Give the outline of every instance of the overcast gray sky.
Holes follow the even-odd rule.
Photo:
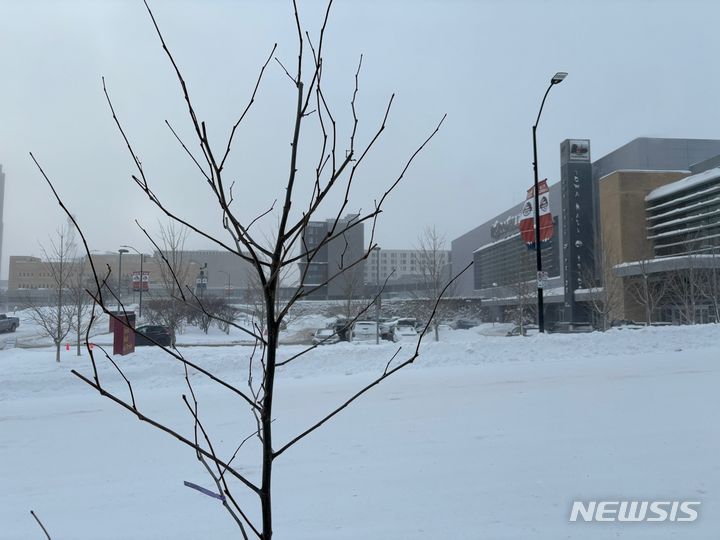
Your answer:
[[[591,138],[594,159],[639,136],[720,138],[720,75],[717,71],[720,5],[716,2],[668,1],[380,1],[336,0],[326,40],[325,87],[343,133],[351,126],[349,103],[358,56],[364,54],[358,103],[360,143],[368,140],[391,93],[396,92],[396,102],[380,146],[359,176],[351,209],[367,209],[401,169],[406,158],[446,112],[448,120],[386,206],[378,231],[378,243],[387,248],[411,248],[424,225],[435,225],[449,241],[522,199],[532,180],[531,127],[549,78],[557,71],[569,71],[567,80],[551,92],[539,131],[540,175],[554,181],[559,177],[559,142],[566,138]],[[35,153],[86,231],[94,249],[113,250],[126,242],[149,252],[153,248],[134,224],[135,219],[156,230],[158,214],[130,180],[133,165],[114,125],[102,93],[101,76],[105,76],[116,107],[158,193],[178,213],[214,231],[219,219],[198,175],[163,123],[166,118],[185,136],[191,133],[181,94],[140,0],[92,1],[0,0],[0,161],[6,173],[2,276],[6,277],[8,255],[40,254],[38,244],[65,220],[27,153]],[[246,2],[242,1],[154,0],[151,5],[184,73],[201,117],[207,121],[211,136],[219,146],[250,95],[257,71],[276,41],[278,57],[291,66],[296,62],[296,41],[290,1]],[[235,181],[238,207],[249,216],[264,210],[281,193],[287,177],[294,97],[291,83],[276,64],[271,64],[255,107],[238,139],[229,169]],[[300,6],[304,25],[316,37],[324,3],[305,1]],[[299,173],[307,182],[317,157],[309,138]],[[188,247],[211,248],[207,242],[193,237]]]

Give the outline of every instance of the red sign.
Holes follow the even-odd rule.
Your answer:
[[[132,312],[126,314],[116,312],[115,317],[111,316],[114,322],[113,327],[113,355],[124,355],[135,352],[135,314]]]
[[[142,291],[149,291],[149,272],[145,271],[142,272],[142,280],[141,277],[141,273],[138,271],[134,271],[132,274],[132,291],[139,291],[142,287]]]
[[[521,237],[529,249],[535,249],[535,194],[533,185],[527,192],[526,199],[521,211],[519,225]],[[549,189],[547,185],[547,179],[538,182],[539,206],[540,243],[545,243],[553,236],[553,220],[550,212],[549,193]]]

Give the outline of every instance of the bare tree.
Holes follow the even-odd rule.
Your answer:
[[[56,232],[56,238],[50,238],[48,247],[41,246],[45,269],[50,278],[52,286],[52,303],[48,305],[39,305],[36,301],[31,304],[31,318],[40,328],[43,333],[52,340],[56,350],[56,362],[60,362],[60,353],[62,344],[72,329],[74,314],[72,299],[69,291],[75,269],[76,248],[71,231],[68,227],[61,227]]]
[[[418,239],[416,247],[416,252],[413,256],[413,261],[420,276],[421,282],[423,318],[427,318],[434,311],[434,315],[428,321],[434,331],[434,340],[439,342],[439,329],[440,319],[446,315],[445,310],[440,309],[440,300],[450,279],[449,272],[449,261],[446,253],[444,236],[439,233],[434,225],[425,229]]]
[[[605,331],[609,328],[612,320],[618,313],[622,304],[624,291],[622,279],[616,274],[614,267],[618,260],[617,256],[610,245],[603,243],[600,247],[596,246],[592,262],[581,269],[582,280],[586,285],[590,305],[601,330]],[[603,269],[599,276],[596,268]]]
[[[715,322],[720,322],[720,246],[713,246],[710,246],[711,254],[705,256],[710,263],[708,268],[705,268],[700,277],[699,284],[700,293],[704,299],[708,302],[713,318]]]
[[[258,275],[256,274],[249,274],[246,280],[245,293],[245,303],[250,310],[251,324],[258,329],[260,334],[264,334],[265,330],[266,316],[266,305],[264,287]],[[279,301],[276,298],[276,303]]]
[[[352,320],[368,305],[364,298],[365,294],[364,274],[358,268],[354,268],[350,271],[345,273],[339,278],[341,281],[341,289],[344,297],[342,301],[343,308],[342,313],[347,320]]]
[[[76,355],[81,357],[82,344],[85,334],[89,332],[90,328],[90,315],[92,308],[92,296],[88,293],[88,289],[94,284],[90,276],[86,258],[80,257],[73,261],[74,268],[71,269],[68,281],[68,305],[72,306],[71,319],[71,325],[76,337]]]
[[[646,326],[652,325],[653,320],[653,315],[663,299],[666,295],[668,282],[666,279],[659,279],[650,272],[650,263],[651,259],[643,258],[635,262],[638,274],[626,279],[626,288],[628,293],[633,300],[643,307]]]
[[[523,253],[521,262],[517,268],[517,274],[515,280],[511,283],[509,287],[516,299],[516,306],[512,315],[514,322],[520,327],[520,335],[525,335],[525,327],[529,322],[537,320],[537,284],[536,280],[532,278],[535,267],[535,262],[531,256],[529,256],[532,252],[527,251]]]
[[[362,57],[356,70],[354,90],[349,100],[350,123],[348,140],[341,140],[337,113],[326,99],[325,90],[324,38],[331,5],[330,1],[316,40],[303,30],[296,3],[294,11],[298,44],[297,64],[292,74],[275,55],[275,46],[261,69],[249,100],[224,142],[211,144],[207,129],[194,106],[185,80],[161,32],[151,9],[146,7],[164,51],[178,80],[187,108],[194,144],[188,145],[168,122],[170,129],[199,172],[199,180],[216,199],[219,219],[229,238],[222,239],[189,222],[165,204],[152,189],[152,179],[140,159],[104,85],[105,94],[114,120],[134,165],[133,181],[160,211],[175,222],[252,265],[262,292],[264,332],[257,325],[252,329],[237,327],[255,340],[255,352],[250,358],[246,389],[227,382],[171,347],[162,347],[166,353],[185,367],[185,379],[189,393],[182,398],[195,426],[193,438],[186,437],[172,427],[149,416],[135,400],[132,383],[109,355],[105,356],[127,381],[128,393],[124,396],[107,388],[99,377],[95,354],[90,353],[93,370],[91,378],[77,372],[72,372],[99,392],[143,421],[170,435],[193,450],[217,488],[217,496],[238,527],[243,538],[253,535],[263,540],[270,540],[273,532],[272,480],[274,464],[288,451],[381,382],[414,362],[420,354],[420,337],[414,349],[399,359],[400,347],[374,379],[318,419],[310,420],[305,429],[283,441],[275,441],[273,433],[275,382],[284,367],[309,352],[312,346],[282,360],[278,358],[280,327],[293,305],[364,261],[375,246],[374,235],[376,222],[388,197],[404,177],[413,161],[439,130],[444,117],[399,168],[372,207],[350,223],[342,222],[340,218],[348,209],[357,172],[382,136],[395,98],[390,97],[377,127],[362,144],[359,140],[356,101]],[[267,66],[274,57],[295,91],[296,100],[292,110],[293,127],[290,139],[288,178],[282,183],[281,208],[272,246],[260,241],[254,224],[273,212],[275,203],[255,217],[241,215],[233,201],[233,182],[229,182],[225,167],[237,131],[253,104]],[[254,419],[256,428],[248,437],[244,435],[233,456],[221,455],[205,429],[189,374],[190,370],[198,372],[219,386],[234,393]],[[302,260],[311,261],[324,246],[364,223],[372,226],[368,250],[330,274],[324,284],[300,287],[278,310],[277,295],[281,272]],[[303,242],[303,231],[332,193],[338,193],[341,199],[332,215],[336,216],[327,236],[310,250]],[[259,443],[259,474],[257,478],[233,465],[233,459],[250,437]],[[234,494],[240,488],[256,496],[261,518],[256,522]],[[302,140],[304,149],[316,144],[313,170],[299,173],[299,152]],[[98,293],[94,298],[100,309],[111,314],[111,300],[103,292],[99,272],[93,267]],[[308,199],[297,202],[299,183],[310,174]],[[68,209],[39,163],[39,168],[63,209]],[[183,283],[175,271],[170,272],[177,285]],[[180,298],[187,299],[185,291],[179,286]],[[196,157],[190,148],[198,148],[200,157]],[[171,270],[172,264],[165,257],[164,264]],[[86,251],[89,246],[81,232]]]
[[[696,324],[697,320],[697,311],[698,303],[701,299],[702,281],[704,269],[700,268],[696,255],[691,254],[686,256],[686,263],[683,268],[679,268],[671,271],[667,283],[667,296],[668,302],[675,310],[679,315],[681,323],[688,324]]]
[[[171,219],[167,224],[160,224],[160,230],[161,248],[158,252],[162,262],[159,266],[161,282],[165,292],[169,299],[163,309],[156,314],[161,318],[161,324],[169,328],[171,336],[171,344],[175,344],[177,334],[182,332],[182,328],[187,311],[185,307],[186,299],[184,292],[188,285],[190,270],[190,265],[184,256],[184,248],[188,235],[188,228]]]

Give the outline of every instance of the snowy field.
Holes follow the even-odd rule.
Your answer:
[[[720,436],[715,415],[720,409],[720,325],[611,331],[606,333],[505,338],[491,336],[492,328],[446,332],[440,343],[426,342],[417,364],[391,378],[278,459],[274,474],[275,538],[296,540],[439,539],[712,539],[720,534]],[[191,450],[136,419],[74,377],[69,369],[90,373],[88,360],[63,351],[62,364],[56,365],[50,348],[0,350],[0,539],[44,538],[29,512],[36,511],[54,539],[237,538],[241,537],[219,502],[184,486],[183,481],[214,487]],[[391,342],[380,346],[343,343],[318,349],[280,371],[276,402],[275,439],[279,445],[307,427],[380,372],[396,348]],[[138,402],[145,412],[191,437],[193,422],[180,398],[187,391],[180,366],[153,347],[118,359],[135,382]],[[699,520],[693,523],[568,523],[570,508],[573,500],[700,500]],[[195,373],[191,378],[200,400],[200,413],[221,454],[228,457],[253,427],[243,403]],[[241,385],[247,373],[248,346],[180,348],[188,358]],[[257,445],[247,444],[236,459],[242,473],[258,478]],[[101,361],[100,376],[114,392],[128,391],[112,367]],[[283,358],[300,350],[300,346],[283,346]]]

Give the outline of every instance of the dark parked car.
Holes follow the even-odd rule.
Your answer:
[[[135,346],[148,346],[155,345],[170,346],[171,342],[171,333],[169,328],[163,326],[153,325],[146,325],[135,328]]]
[[[454,329],[458,330],[462,330],[474,328],[474,327],[478,326],[478,322],[472,320],[464,319],[459,319],[452,325]]]
[[[350,320],[343,317],[338,317],[336,321],[327,327],[332,329],[336,334],[341,341],[350,341],[350,331],[352,324]]]
[[[15,317],[9,317],[4,314],[0,314],[0,332],[15,332],[20,323],[19,318]]]

